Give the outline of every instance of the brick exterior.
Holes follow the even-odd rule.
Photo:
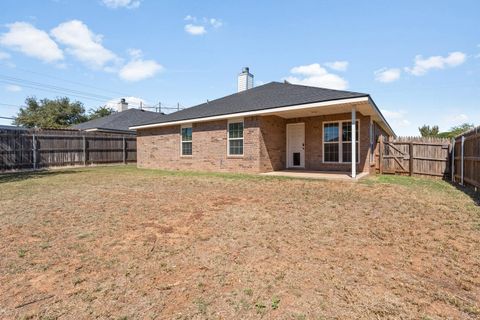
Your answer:
[[[181,156],[180,130],[181,126],[162,127],[150,129],[138,130],[137,135],[137,163],[139,167],[148,168],[156,168],[174,170],[191,170],[237,172],[259,172],[259,151],[260,133],[258,117],[246,117],[244,121],[244,153],[243,157],[233,156],[227,156],[227,120],[197,123],[192,124],[192,156]]]
[[[227,120],[196,123],[192,124],[192,156],[180,156],[180,126],[172,126],[137,130],[137,162],[139,167],[148,168],[157,168],[173,170],[191,170],[258,173],[286,169],[286,123],[305,122],[305,170],[334,171],[350,171],[351,167],[350,163],[323,163],[323,121],[331,121],[350,120],[351,113],[298,118],[294,119],[286,119],[276,116],[261,116],[244,118],[244,155],[240,157],[227,157]],[[357,119],[359,123],[360,161],[356,168],[358,172],[370,172],[370,117],[357,113]]]

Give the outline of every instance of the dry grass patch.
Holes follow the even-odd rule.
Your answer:
[[[473,198],[442,181],[396,177],[376,177],[357,183],[285,179],[244,175],[181,173],[147,170],[119,166],[0,176],[0,318],[53,319],[57,318],[160,319],[370,319],[374,318],[397,319],[475,319],[480,317],[480,211]]]

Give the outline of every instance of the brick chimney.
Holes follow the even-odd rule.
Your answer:
[[[117,105],[118,112],[120,112],[128,110],[128,104],[125,99],[126,98],[122,98],[120,102]]]
[[[242,71],[238,76],[237,88],[237,92],[245,91],[254,87],[254,75],[249,72],[249,68],[248,67],[244,67]]]

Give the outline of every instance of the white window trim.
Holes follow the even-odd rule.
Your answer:
[[[343,162],[343,146],[342,133],[343,123],[348,122],[353,122],[347,119],[346,120],[328,121],[324,121],[322,124],[322,163],[331,164],[351,164],[351,162]],[[339,140],[335,142],[325,142],[324,139],[325,129],[325,125],[330,123],[338,123],[339,127],[338,128]],[[339,144],[339,162],[333,161],[325,161],[325,144],[335,144],[333,143]],[[360,164],[360,143],[361,131],[360,122],[358,119],[355,121],[358,128],[358,140],[357,144],[358,154],[359,155],[356,160],[356,164]]]
[[[193,155],[193,128],[191,123],[189,124],[185,124],[180,126],[180,156],[183,157],[192,157]],[[185,128],[192,128],[192,140],[190,141],[183,141],[182,129],[184,129]],[[191,142],[192,144],[192,154],[190,155],[184,155],[183,152],[183,142]]]
[[[227,156],[230,157],[242,157],[244,156],[244,152],[245,145],[243,142],[242,154],[230,154],[230,141],[233,140],[242,140],[244,143],[244,130],[245,132],[244,123],[244,118],[235,118],[233,119],[229,119],[227,122],[227,131],[226,129],[227,137]],[[242,123],[243,131],[242,138],[230,138],[229,135],[229,128],[231,123]]]

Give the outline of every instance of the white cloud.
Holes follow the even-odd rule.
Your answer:
[[[387,83],[395,81],[399,79],[401,74],[401,70],[397,68],[383,68],[374,72],[375,78],[375,80],[380,82]]]
[[[412,124],[411,123],[407,118],[407,112],[402,110],[398,111],[393,111],[382,109],[381,111],[384,116],[385,116],[386,120],[394,126],[399,127],[408,127]]]
[[[49,36],[45,31],[36,28],[32,25],[26,22],[14,22],[16,23],[6,25],[10,30],[0,36],[0,44],[4,46],[23,53],[26,55],[39,59],[45,62],[55,62],[61,60],[64,58],[62,50],[57,45]]]
[[[197,19],[197,17],[191,15],[187,15],[183,20],[190,22],[184,26],[184,30],[188,33],[192,35],[202,35],[208,32],[208,28],[214,28],[216,29],[222,27],[223,23],[220,19],[216,18],[210,18],[204,17],[201,19]]]
[[[465,123],[466,122],[470,119],[469,118],[466,114],[460,113],[458,114],[451,114],[443,118],[444,122],[450,124],[450,126],[453,126]]]
[[[138,81],[146,79],[152,77],[162,70],[164,68],[154,60],[145,60],[138,58],[132,60],[121,68],[119,72],[120,78],[127,81]]]
[[[127,50],[127,51],[130,56],[135,59],[141,58],[143,55],[143,53],[141,49],[139,49],[131,48]]]
[[[425,74],[431,69],[443,69],[447,67],[454,67],[462,64],[466,61],[467,55],[461,52],[458,51],[450,53],[448,56],[443,57],[441,56],[432,56],[424,59],[421,55],[417,55],[415,58],[413,67],[406,67],[405,71],[411,74],[416,76],[420,76]]]
[[[459,114],[455,116],[452,119],[452,121],[459,122],[463,123],[464,122],[468,120],[470,118],[465,114]]]
[[[128,97],[120,97],[110,100],[105,103],[106,107],[115,109],[115,110],[119,111],[118,108],[118,104],[121,99],[124,98],[129,105],[129,108],[139,108],[141,104],[146,105],[147,105],[147,101],[139,97],[130,96]]]
[[[22,89],[23,88],[17,85],[6,85],[5,88],[6,91],[11,92],[20,92]]]
[[[221,20],[213,18],[211,18],[210,17],[209,22],[214,28],[218,28],[222,26],[223,24],[223,22]]]
[[[455,126],[457,126],[466,123],[471,122],[470,119],[471,119],[467,114],[463,113],[459,110],[451,110],[454,108],[450,108],[448,109],[452,112],[446,114],[440,118],[439,124],[442,129],[442,131],[446,131]]]
[[[120,8],[134,9],[139,7],[141,2],[140,0],[102,0],[103,4],[108,7],[113,9]]]
[[[103,47],[102,42],[102,36],[94,33],[81,21],[76,20],[73,20],[62,23],[51,31],[52,36],[59,42],[67,47],[67,52],[90,67],[96,69],[104,67],[107,63],[114,62],[118,62],[118,57],[111,51]]]
[[[348,61],[336,61],[332,62],[328,62],[324,64],[331,69],[338,71],[346,71],[348,67],[349,63]]]
[[[290,72],[296,76],[291,76],[284,78],[286,80],[291,83],[296,84],[311,86],[321,87],[333,89],[343,90],[348,88],[348,82],[344,79],[336,74],[330,73],[318,63],[313,64],[300,66],[292,68]]]
[[[199,25],[187,24],[186,26],[185,24],[184,30],[188,33],[192,35],[202,35],[206,33],[207,32],[204,26]]]

